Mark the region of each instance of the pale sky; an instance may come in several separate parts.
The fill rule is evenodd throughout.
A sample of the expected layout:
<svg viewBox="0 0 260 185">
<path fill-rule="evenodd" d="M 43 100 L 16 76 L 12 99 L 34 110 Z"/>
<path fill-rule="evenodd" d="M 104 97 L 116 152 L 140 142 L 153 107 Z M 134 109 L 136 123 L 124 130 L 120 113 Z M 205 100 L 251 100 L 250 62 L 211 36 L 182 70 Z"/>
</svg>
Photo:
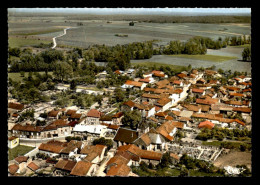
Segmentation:
<svg viewBox="0 0 260 185">
<path fill-rule="evenodd" d="M 65 13 L 63 12 L 70 13 L 84 13 L 103 14 L 178 14 L 182 13 L 193 14 L 240 14 L 242 13 L 251 14 L 251 8 L 169 8 L 165 7 L 167 8 L 8 8 L 8 11 L 23 12 L 60 12 Z"/>
</svg>

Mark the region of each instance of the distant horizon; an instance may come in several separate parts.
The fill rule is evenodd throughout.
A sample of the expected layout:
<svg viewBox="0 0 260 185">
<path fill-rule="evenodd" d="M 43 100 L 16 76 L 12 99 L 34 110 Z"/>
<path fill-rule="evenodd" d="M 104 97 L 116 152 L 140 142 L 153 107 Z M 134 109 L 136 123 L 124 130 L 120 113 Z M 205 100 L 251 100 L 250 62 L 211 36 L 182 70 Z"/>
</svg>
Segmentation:
<svg viewBox="0 0 260 185">
<path fill-rule="evenodd" d="M 185 14 L 190 15 L 223 15 L 246 14 L 250 15 L 251 13 L 251 8 L 170 8 L 164 7 L 166 8 L 8 8 L 8 11 L 14 13 L 59 13 L 76 14 L 74 13 L 81 14 L 88 14 L 107 15 L 120 14 L 143 15 L 181 15 Z"/>
</svg>

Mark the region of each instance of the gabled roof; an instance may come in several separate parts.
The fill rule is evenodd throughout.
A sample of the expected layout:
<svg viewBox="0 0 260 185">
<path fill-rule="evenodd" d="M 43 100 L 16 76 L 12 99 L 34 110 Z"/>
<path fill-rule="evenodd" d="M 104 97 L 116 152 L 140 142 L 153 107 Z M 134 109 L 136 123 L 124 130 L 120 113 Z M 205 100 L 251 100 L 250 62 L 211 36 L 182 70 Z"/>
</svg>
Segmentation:
<svg viewBox="0 0 260 185">
<path fill-rule="evenodd" d="M 43 128 L 38 126 L 30 125 L 25 125 L 23 126 L 19 124 L 16 124 L 16 126 L 15 124 L 11 130 L 27 131 L 36 132 L 40 132 Z"/>
<path fill-rule="evenodd" d="M 68 116 L 73 115 L 71 114 L 78 112 L 75 110 L 69 110 L 71 109 L 67 110 L 66 115 L 70 115 Z"/>
<path fill-rule="evenodd" d="M 71 175 L 80 176 L 86 176 L 89 170 L 92 165 L 92 163 L 84 161 L 78 161 L 74 167 L 71 171 L 70 175 L 71 173 Z"/>
<path fill-rule="evenodd" d="M 251 108 L 245 107 L 234 107 L 233 110 L 234 111 L 240 112 L 249 113 L 251 112 Z"/>
<path fill-rule="evenodd" d="M 40 150 L 46 151 L 54 153 L 58 153 L 58 154 L 65 148 L 67 144 L 62 142 L 56 141 L 50 141 L 46 143 L 42 143 L 38 148 Z"/>
<path fill-rule="evenodd" d="M 32 161 L 32 162 L 27 165 L 27 167 L 34 171 L 38 170 L 40 167 L 37 165 Z"/>
<path fill-rule="evenodd" d="M 176 75 L 180 78 L 184 78 L 188 76 L 187 75 L 183 73 L 180 73 Z"/>
<path fill-rule="evenodd" d="M 102 151 L 107 147 L 103 145 L 86 145 L 85 147 L 81 149 L 80 153 L 83 154 L 87 154 L 86 158 L 85 159 L 85 160 L 90 162 L 96 158 L 98 156 L 100 157 L 102 153 Z"/>
<path fill-rule="evenodd" d="M 48 113 L 48 117 L 56 117 L 58 115 L 59 111 L 53 110 Z"/>
<path fill-rule="evenodd" d="M 232 100 L 228 101 L 224 101 L 225 104 L 236 105 L 242 105 L 242 102 L 241 101 L 237 101 Z"/>
<path fill-rule="evenodd" d="M 128 144 L 130 145 L 125 145 L 118 147 L 118 151 L 128 151 L 133 154 L 138 156 L 143 159 L 158 160 L 160 160 L 162 156 L 162 154 L 161 153 L 148 150 L 145 150 L 141 149 L 135 145 L 133 144 Z"/>
<path fill-rule="evenodd" d="M 135 103 L 133 101 L 129 100 L 129 101 L 123 103 L 123 105 L 126 105 L 132 108 L 133 106 L 134 108 Z"/>
<path fill-rule="evenodd" d="M 153 88 L 145 87 L 143 90 L 146 92 L 153 92 L 157 89 Z"/>
<path fill-rule="evenodd" d="M 74 113 L 70 115 L 72 116 L 70 118 L 76 119 L 80 119 L 82 115 L 83 114 Z"/>
<path fill-rule="evenodd" d="M 209 105 L 214 104 L 218 102 L 218 99 L 211 99 L 207 98 L 209 99 L 196 99 L 196 103 L 200 104 L 204 104 Z"/>
<path fill-rule="evenodd" d="M 115 165 L 111 166 L 106 175 L 107 176 L 129 176 L 127 175 L 131 172 L 131 168 L 129 167 L 125 164 L 118 164 L 120 165 Z"/>
<path fill-rule="evenodd" d="M 163 124 L 156 128 L 156 131 L 160 134 L 166 138 L 171 141 L 173 140 L 173 137 L 169 135 L 175 127 L 172 123 L 172 121 L 167 121 L 163 123 Z"/>
<path fill-rule="evenodd" d="M 63 153 L 68 154 L 72 151 L 74 151 L 77 147 L 78 149 L 81 148 L 82 144 L 82 141 L 72 140 L 68 143 L 67 142 L 67 146 L 63 149 L 62 150 L 60 153 Z"/>
<path fill-rule="evenodd" d="M 244 95 L 245 94 L 237 93 L 229 93 L 230 96 L 236 96 L 243 97 Z"/>
<path fill-rule="evenodd" d="M 119 128 L 114 138 L 115 141 L 119 141 L 127 143 L 131 143 L 138 138 L 138 132 L 133 130 L 123 128 Z"/>
<path fill-rule="evenodd" d="M 140 87 L 144 84 L 141 82 L 134 81 L 128 80 L 124 83 L 127 85 L 132 85 L 136 87 Z"/>
<path fill-rule="evenodd" d="M 8 108 L 19 110 L 22 110 L 24 107 L 24 105 L 19 103 L 17 103 L 9 102 L 8 104 Z"/>
<path fill-rule="evenodd" d="M 123 116 L 124 115 L 123 112 L 119 112 L 115 114 L 111 117 L 114 118 L 119 118 Z"/>
<path fill-rule="evenodd" d="M 87 117 L 91 117 L 100 118 L 101 116 L 101 112 L 99 112 L 99 111 L 95 109 L 91 109 L 87 114 Z"/>
<path fill-rule="evenodd" d="M 159 112 L 155 114 L 155 116 L 164 117 L 165 117 L 169 114 L 166 114 L 169 112 L 164 111 L 166 112 Z"/>
<path fill-rule="evenodd" d="M 204 89 L 202 89 L 192 88 L 192 92 L 195 93 L 203 93 L 204 91 Z"/>
<path fill-rule="evenodd" d="M 142 97 L 147 98 L 156 99 L 160 99 L 160 96 L 156 94 L 150 94 L 144 93 L 143 92 Z"/>
<path fill-rule="evenodd" d="M 18 171 L 19 167 L 18 165 L 14 164 L 8 166 L 9 173 L 13 175 Z"/>
<path fill-rule="evenodd" d="M 157 101 L 156 105 L 163 106 L 172 101 L 171 100 L 170 98 L 161 98 L 158 100 Z"/>
<path fill-rule="evenodd" d="M 23 156 L 19 156 L 14 159 L 14 160 L 18 162 L 18 163 L 27 162 L 27 161 L 29 157 Z"/>
<path fill-rule="evenodd" d="M 165 86 L 169 84 L 171 82 L 169 80 L 165 79 L 160 81 L 159 81 L 155 84 L 158 86 L 164 87 Z"/>
</svg>

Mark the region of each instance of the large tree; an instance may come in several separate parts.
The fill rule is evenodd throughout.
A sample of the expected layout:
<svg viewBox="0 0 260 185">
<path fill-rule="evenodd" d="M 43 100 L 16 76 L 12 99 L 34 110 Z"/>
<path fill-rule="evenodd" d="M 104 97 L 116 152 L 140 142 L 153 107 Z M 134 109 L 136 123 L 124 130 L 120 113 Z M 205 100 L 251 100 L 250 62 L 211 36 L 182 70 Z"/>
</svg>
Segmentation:
<svg viewBox="0 0 260 185">
<path fill-rule="evenodd" d="M 128 112 L 124 112 L 124 117 L 122 119 L 122 123 L 124 126 L 128 126 L 132 129 L 137 129 L 138 125 L 141 121 L 142 120 L 141 115 L 141 113 L 137 110 L 133 110 L 135 111 Z"/>
<path fill-rule="evenodd" d="M 62 80 L 67 79 L 73 75 L 73 70 L 71 65 L 70 65 L 66 62 L 58 62 L 55 67 L 55 71 L 54 69 L 53 74 L 58 80 L 64 81 Z"/>
</svg>

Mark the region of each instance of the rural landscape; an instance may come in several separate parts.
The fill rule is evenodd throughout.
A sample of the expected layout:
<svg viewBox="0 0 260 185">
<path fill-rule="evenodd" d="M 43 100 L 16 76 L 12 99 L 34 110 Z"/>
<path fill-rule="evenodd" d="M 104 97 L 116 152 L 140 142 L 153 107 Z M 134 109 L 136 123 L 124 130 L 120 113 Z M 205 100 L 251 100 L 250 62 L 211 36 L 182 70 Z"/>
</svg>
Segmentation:
<svg viewBox="0 0 260 185">
<path fill-rule="evenodd" d="M 83 11 L 65 9 L 61 11 L 32 8 L 8 8 L 8 59 L 7 63 L 8 85 L 8 176 L 47 177 L 83 176 L 110 177 L 166 177 L 252 177 L 252 165 L 251 161 L 252 149 L 252 119 L 251 103 L 252 97 L 251 58 L 251 12 L 229 14 L 224 11 L 220 13 L 196 14 L 185 13 L 180 14 L 164 13 L 110 13 L 105 14 L 105 9 L 92 14 L 88 8 Z"/>
</svg>

